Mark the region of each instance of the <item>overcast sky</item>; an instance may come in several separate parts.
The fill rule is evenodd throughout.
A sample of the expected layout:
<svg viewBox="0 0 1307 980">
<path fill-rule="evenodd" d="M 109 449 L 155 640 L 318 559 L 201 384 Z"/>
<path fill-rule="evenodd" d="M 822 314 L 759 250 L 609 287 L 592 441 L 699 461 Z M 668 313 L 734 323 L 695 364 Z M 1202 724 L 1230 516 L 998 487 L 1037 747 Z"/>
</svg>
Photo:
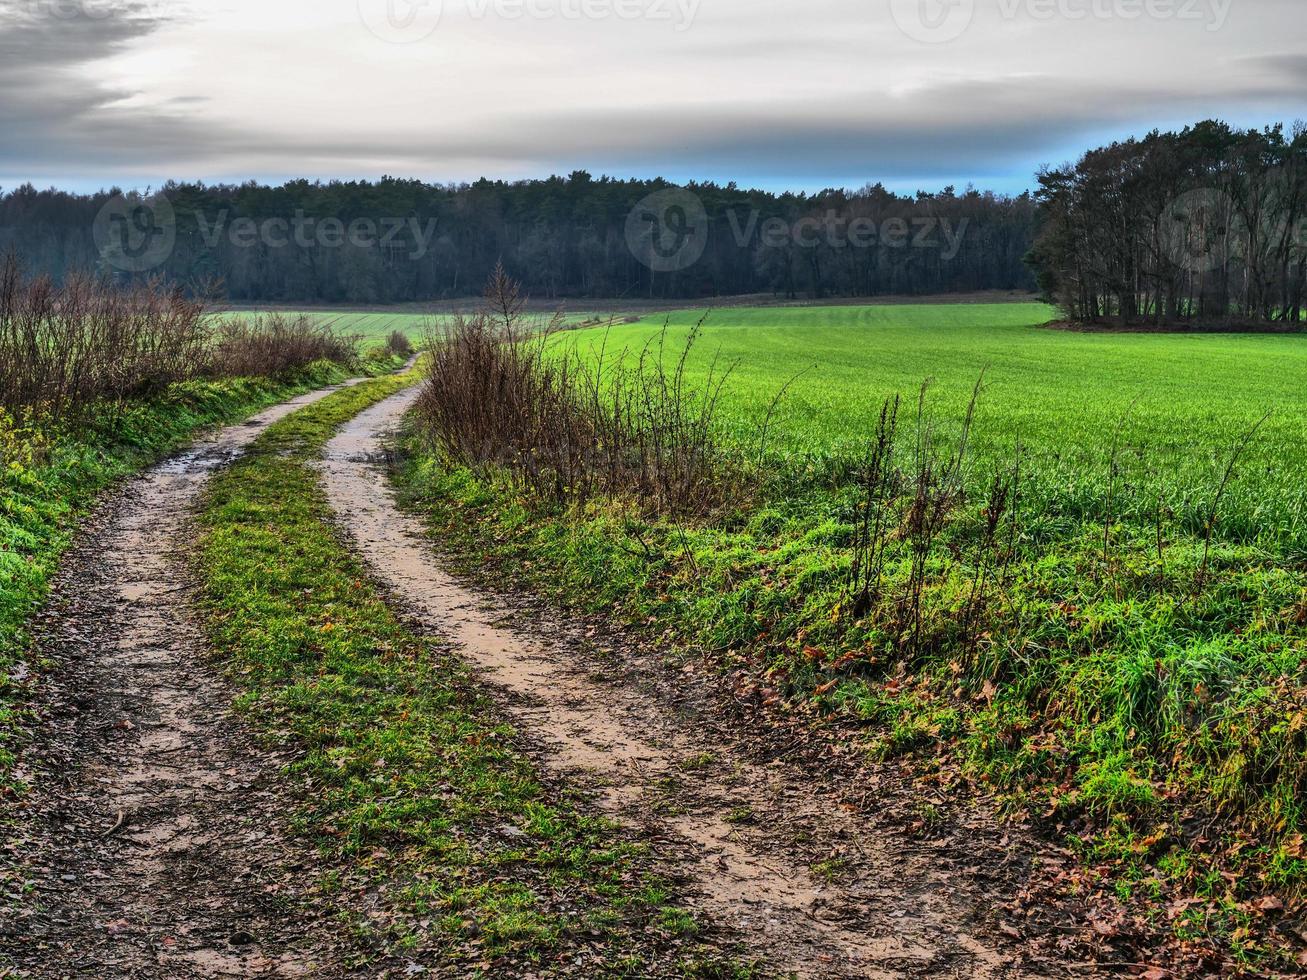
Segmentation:
<svg viewBox="0 0 1307 980">
<path fill-rule="evenodd" d="M 402 176 L 438 181 L 540 176 L 580 169 L 623 176 L 713 179 L 776 189 L 856 186 L 879 180 L 900 191 L 973 183 L 1009 192 L 1026 188 L 1039 164 L 1060 162 L 1101 141 L 1214 116 L 1248 126 L 1307 117 L 1307 0 L 442 0 L 0 0 L 0 188 L 27 181 L 76 189 L 154 186 L 166 178 L 217 180 Z"/>
</svg>

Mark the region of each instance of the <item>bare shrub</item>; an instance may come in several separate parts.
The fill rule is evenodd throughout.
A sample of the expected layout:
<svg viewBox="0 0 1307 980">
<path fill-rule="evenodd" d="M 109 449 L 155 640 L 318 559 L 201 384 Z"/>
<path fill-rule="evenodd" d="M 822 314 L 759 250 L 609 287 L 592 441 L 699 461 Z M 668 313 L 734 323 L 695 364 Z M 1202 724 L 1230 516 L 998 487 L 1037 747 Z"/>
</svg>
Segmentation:
<svg viewBox="0 0 1307 980">
<path fill-rule="evenodd" d="M 902 530 L 910 554 L 909 575 L 904 594 L 900 598 L 900 621 L 906 624 L 910 632 L 912 648 L 917 655 L 922 654 L 924 638 L 923 598 L 927 582 L 930 560 L 936 541 L 965 500 L 964 473 L 976 408 L 983 380 L 983 371 L 974 388 L 966 410 L 956 448 L 946 452 L 937 449 L 935 426 L 927 407 L 928 381 L 921 385 L 918 400 L 916 435 L 910 487 L 911 495 Z"/>
<path fill-rule="evenodd" d="M 212 344 L 207 356 L 207 373 L 217 377 L 254 376 L 278 377 L 301 371 L 317 361 L 329 361 L 351 366 L 356 360 L 356 339 L 336 334 L 329 325 L 324 325 L 305 315 L 289 316 L 278 312 L 249 318 L 226 317 L 219 321 L 213 332 Z"/>
<path fill-rule="evenodd" d="M 25 278 L 15 254 L 0 260 L 0 405 L 12 411 L 36 407 L 58 418 L 97 402 L 115 402 L 156 392 L 169 384 L 190 376 L 203 361 L 206 339 L 203 303 L 185 296 L 182 291 L 153 282 L 120 289 L 88 277 L 74 277 L 58 287 L 47 277 Z"/>
<path fill-rule="evenodd" d="M 702 387 L 692 387 L 686 376 L 688 358 L 699 331 L 693 331 L 670 365 L 666 331 L 637 354 L 607 355 L 606 338 L 597 358 L 570 351 L 549 350 L 544 340 L 561 327 L 561 316 L 547 321 L 526 318 L 518 286 L 499 267 L 487 287 L 485 312 L 455 318 L 428 336 L 431 368 L 418 402 L 418 416 L 433 439 L 449 457 L 469 465 L 493 464 L 507 469 L 533 494 L 561 503 L 578 502 L 597 496 L 635 498 L 653 510 L 681 514 L 706 513 L 743 482 L 714 438 L 714 419 L 720 392 L 728 374 L 714 363 Z"/>
<path fill-rule="evenodd" d="M 849 601 L 841 604 L 841 611 L 855 619 L 865 616 L 882 597 L 885 565 L 892 533 L 897 529 L 897 521 L 892 517 L 891 505 L 899 492 L 904 478 L 895 463 L 895 442 L 897 434 L 900 399 L 897 395 L 883 402 L 875 436 L 869 443 L 859 477 L 860 497 L 856 514 L 852 561 L 846 584 Z"/>
<path fill-rule="evenodd" d="M 76 276 L 57 286 L 47 277 L 24 277 L 17 257 L 12 253 L 0 261 L 0 407 L 14 414 L 31 409 L 57 420 L 77 415 L 93 405 L 111 405 L 156 394 L 172 383 L 196 377 L 279 376 L 299 371 L 323 359 L 349 366 L 356 362 L 355 341 L 303 316 L 268 315 L 246 320 L 231 317 L 215 322 L 207 316 L 204 302 L 156 281 L 120 287 L 100 279 Z"/>
<path fill-rule="evenodd" d="M 403 332 L 396 330 L 391 332 L 385 345 L 385 350 L 398 357 L 409 358 L 414 352 L 413 344 Z"/>
</svg>

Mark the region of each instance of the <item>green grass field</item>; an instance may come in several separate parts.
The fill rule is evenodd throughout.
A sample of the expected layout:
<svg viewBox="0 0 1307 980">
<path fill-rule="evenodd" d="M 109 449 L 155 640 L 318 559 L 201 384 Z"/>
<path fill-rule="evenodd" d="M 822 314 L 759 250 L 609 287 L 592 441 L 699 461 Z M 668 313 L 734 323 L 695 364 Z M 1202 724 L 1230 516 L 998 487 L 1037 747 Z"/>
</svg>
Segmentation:
<svg viewBox="0 0 1307 980">
<path fill-rule="evenodd" d="M 313 316 L 321 322 L 330 324 L 336 332 L 360 337 L 363 344 L 384 341 L 394 331 L 400 331 L 416 343 L 422 339 L 428 318 L 424 315 L 405 313 L 398 314 L 390 313 L 314 313 Z"/>
<path fill-rule="evenodd" d="M 1284 335 L 1113 335 L 1043 329 L 1053 313 L 1041 304 L 727 309 L 710 315 L 687 363 L 691 383 L 704 380 L 714 359 L 734 366 L 717 417 L 725 452 L 756 465 L 762 422 L 777 391 L 802 370 L 773 418 L 764 462 L 737 504 L 689 524 L 615 500 L 570 507 L 529 498 L 507 471 L 452 465 L 415 447 L 404 481 L 449 542 L 494 577 L 515 577 L 572 605 L 645 623 L 816 712 L 856 722 L 876 758 L 909 759 L 923 777 L 960 795 L 996 793 L 1010 810 L 1043 825 L 1111 877 L 1123 899 L 1145 903 L 1141 914 L 1254 960 L 1276 957 L 1249 901 L 1269 890 L 1296 904 L 1307 894 L 1307 594 L 1305 497 L 1307 337 Z M 927 377 L 941 448 L 955 436 L 981 370 L 985 378 L 965 473 L 969 492 L 925 549 L 918 600 L 913 599 L 912 463 L 917 389 Z M 859 467 L 885 396 L 905 396 L 898 441 L 907 485 L 887 502 L 884 570 L 867 602 L 854 609 L 850 584 L 860 518 Z M 552 337 L 559 351 L 637 351 L 660 338 L 663 318 Z M 1021 442 L 1019 492 L 988 539 L 985 488 L 1011 471 Z M 1236 443 L 1270 409 L 1223 495 L 1217 489 Z M 664 357 L 675 358 L 698 315 L 673 314 Z M 1110 496 L 1112 443 L 1122 431 Z M 1205 557 L 1204 531 L 1213 513 L 1211 553 Z"/>
<path fill-rule="evenodd" d="M 757 447 L 761 422 L 778 390 L 803 370 L 778 406 L 766 441 L 775 451 L 816 467 L 861 454 L 885 396 L 902 393 L 909 415 L 923 380 L 933 379 L 928 402 L 939 423 L 958 423 L 982 370 L 985 380 L 974 433 L 977 466 L 1010 459 L 1018 438 L 1033 458 L 1042 496 L 1077 515 L 1093 509 L 1103 496 L 1114 431 L 1128 411 L 1118 461 L 1124 480 L 1151 492 L 1126 495 L 1126 503 L 1155 504 L 1154 490 L 1163 490 L 1173 510 L 1189 512 L 1218 480 L 1233 443 L 1268 410 L 1274 411 L 1246 455 L 1239 479 L 1227 492 L 1223 523 L 1226 534 L 1271 541 L 1307 554 L 1307 337 L 1284 335 L 1175 335 L 1077 333 L 1040 328 L 1055 312 L 1043 303 L 734 309 L 709 313 L 691 360 L 691 375 L 702 377 L 714 356 L 734 369 L 724 392 L 722 421 L 736 442 Z M 636 351 L 659 337 L 664 318 L 646 318 L 637 324 L 617 324 L 606 334 L 607 349 Z M 699 314 L 671 315 L 667 349 L 676 354 Z M 561 335 L 556 342 L 592 350 L 606 340 L 599 330 Z"/>
</svg>

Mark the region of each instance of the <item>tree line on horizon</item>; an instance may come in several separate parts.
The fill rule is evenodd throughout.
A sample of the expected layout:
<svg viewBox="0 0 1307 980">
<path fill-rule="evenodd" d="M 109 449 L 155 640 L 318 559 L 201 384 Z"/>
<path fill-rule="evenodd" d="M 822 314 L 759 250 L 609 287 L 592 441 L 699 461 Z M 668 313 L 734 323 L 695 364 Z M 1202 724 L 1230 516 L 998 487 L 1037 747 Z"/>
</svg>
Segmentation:
<svg viewBox="0 0 1307 980">
<path fill-rule="evenodd" d="M 1029 259 L 1042 289 L 1071 321 L 1122 325 L 1298 326 L 1303 320 L 1304 288 L 1307 284 L 1307 124 L 1241 131 L 1217 121 L 1206 121 L 1177 132 L 1155 132 L 1087 152 L 1076 164 L 1039 173 L 1040 230 Z"/>
<path fill-rule="evenodd" d="M 674 186 L 663 180 L 620 180 L 577 171 L 566 177 L 443 186 L 405 179 L 319 183 L 301 179 L 279 186 L 170 183 L 161 188 L 175 216 L 175 241 L 162 261 L 145 271 L 125 273 L 108 264 L 97 243 L 93 225 L 116 191 L 82 194 L 24 185 L 0 194 L 0 248 L 17 250 L 28 271 L 62 280 L 75 273 L 100 273 L 126 279 L 154 275 L 187 285 L 220 282 L 224 296 L 232 302 L 395 303 L 473 297 L 500 261 L 531 296 L 547 300 L 575 298 L 690 299 L 757 293 L 808 299 L 1035 289 L 1034 277 L 1023 260 L 1035 236 L 1037 208 L 1032 194 L 1006 196 L 974 190 L 898 195 L 877 184 L 856 191 L 828 190 L 813 194 L 777 193 L 709 183 L 685 185 L 702 204 L 709 228 L 702 255 L 684 268 L 654 271 L 630 248 L 628 219 L 636 205 L 652 193 Z M 243 218 L 254 223 L 294 220 L 386 223 L 389 232 L 370 242 L 321 241 L 280 231 L 273 241 L 231 233 Z M 872 232 L 849 242 L 848 223 Z"/>
<path fill-rule="evenodd" d="M 226 185 L 170 182 L 161 189 L 171 221 L 169 245 L 147 268 L 125 270 L 104 250 L 103 220 L 118 191 L 80 194 L 25 185 L 0 193 L 0 250 L 17 252 L 27 271 L 61 281 L 86 272 L 128 280 L 156 277 L 202 292 L 213 286 L 230 302 L 387 304 L 474 297 L 500 262 L 535 299 L 699 299 L 755 293 L 803 299 L 1038 290 L 1071 321 L 1124 325 L 1299 325 L 1307 286 L 1307 125 L 1240 131 L 1218 121 L 1205 121 L 1178 132 L 1158 132 L 1088 151 L 1075 163 L 1040 171 L 1037 192 L 1008 196 L 971 189 L 900 195 L 874 183 L 852 192 L 778 193 L 711 183 L 691 183 L 675 193 L 687 196 L 707 232 L 687 259 L 660 265 L 632 244 L 632 221 L 646 201 L 677 186 L 663 180 L 595 178 L 585 171 L 545 179 L 441 185 L 406 179 Z M 370 238 L 339 234 L 361 222 L 373 230 Z M 256 234 L 270 222 L 280 223 L 277 235 Z"/>
</svg>

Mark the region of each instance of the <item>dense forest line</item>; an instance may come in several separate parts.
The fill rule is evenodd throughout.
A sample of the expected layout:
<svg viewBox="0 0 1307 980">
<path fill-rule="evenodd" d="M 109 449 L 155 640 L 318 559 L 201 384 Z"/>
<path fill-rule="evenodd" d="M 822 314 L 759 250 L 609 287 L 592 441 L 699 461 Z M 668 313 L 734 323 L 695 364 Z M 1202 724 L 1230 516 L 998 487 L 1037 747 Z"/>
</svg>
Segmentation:
<svg viewBox="0 0 1307 980">
<path fill-rule="evenodd" d="M 1289 135 L 1279 126 L 1244 132 L 1210 120 L 1176 133 L 1156 132 L 1089 152 L 1075 165 L 1040 173 L 1041 231 L 1031 257 L 1042 287 L 1073 321 L 1163 325 L 1300 325 L 1307 277 L 1307 126 L 1299 122 Z"/>
<path fill-rule="evenodd" d="M 58 283 L 74 273 L 93 272 L 127 280 L 158 276 L 199 289 L 217 285 L 234 302 L 396 303 L 473 297 L 500 261 L 535 298 L 689 299 L 768 292 L 786 298 L 865 297 L 1040 288 L 1072 321 L 1158 325 L 1300 324 L 1307 278 L 1307 126 L 1242 131 L 1210 120 L 1176 133 L 1154 133 L 1087 152 L 1077 163 L 1040 172 L 1037 192 L 1008 197 L 972 189 L 901 196 L 876 183 L 855 191 L 780 194 L 706 182 L 678 187 L 662 180 L 623 180 L 577 172 L 544 180 L 438 185 L 412 180 L 223 185 L 169 183 L 154 195 L 77 194 L 25 185 L 0 194 L 0 249 L 15 249 L 29 273 L 47 273 Z"/>
<path fill-rule="evenodd" d="M 1008 197 L 973 190 L 899 196 L 876 184 L 855 192 L 829 190 L 814 194 L 779 194 L 706 183 L 675 190 L 662 180 L 617 180 L 576 172 L 565 178 L 446 186 L 389 178 L 374 182 L 291 182 L 282 186 L 170 184 L 145 202 L 109 191 L 86 195 L 22 186 L 0 195 L 0 248 L 16 248 L 29 272 L 48 273 L 58 281 L 75 272 L 96 271 L 127 279 L 153 274 L 187 284 L 221 281 L 226 298 L 238 302 L 390 303 L 474 296 L 500 260 L 534 297 L 696 298 L 769 292 L 788 297 L 868 296 L 1034 288 L 1034 279 L 1023 260 L 1034 238 L 1037 208 L 1032 194 Z M 663 247 L 652 260 L 638 239 L 650 220 Z M 642 201 L 664 207 L 669 194 L 674 205 L 668 214 L 643 215 Z M 120 240 L 138 239 L 140 255 L 114 254 Z"/>
</svg>

